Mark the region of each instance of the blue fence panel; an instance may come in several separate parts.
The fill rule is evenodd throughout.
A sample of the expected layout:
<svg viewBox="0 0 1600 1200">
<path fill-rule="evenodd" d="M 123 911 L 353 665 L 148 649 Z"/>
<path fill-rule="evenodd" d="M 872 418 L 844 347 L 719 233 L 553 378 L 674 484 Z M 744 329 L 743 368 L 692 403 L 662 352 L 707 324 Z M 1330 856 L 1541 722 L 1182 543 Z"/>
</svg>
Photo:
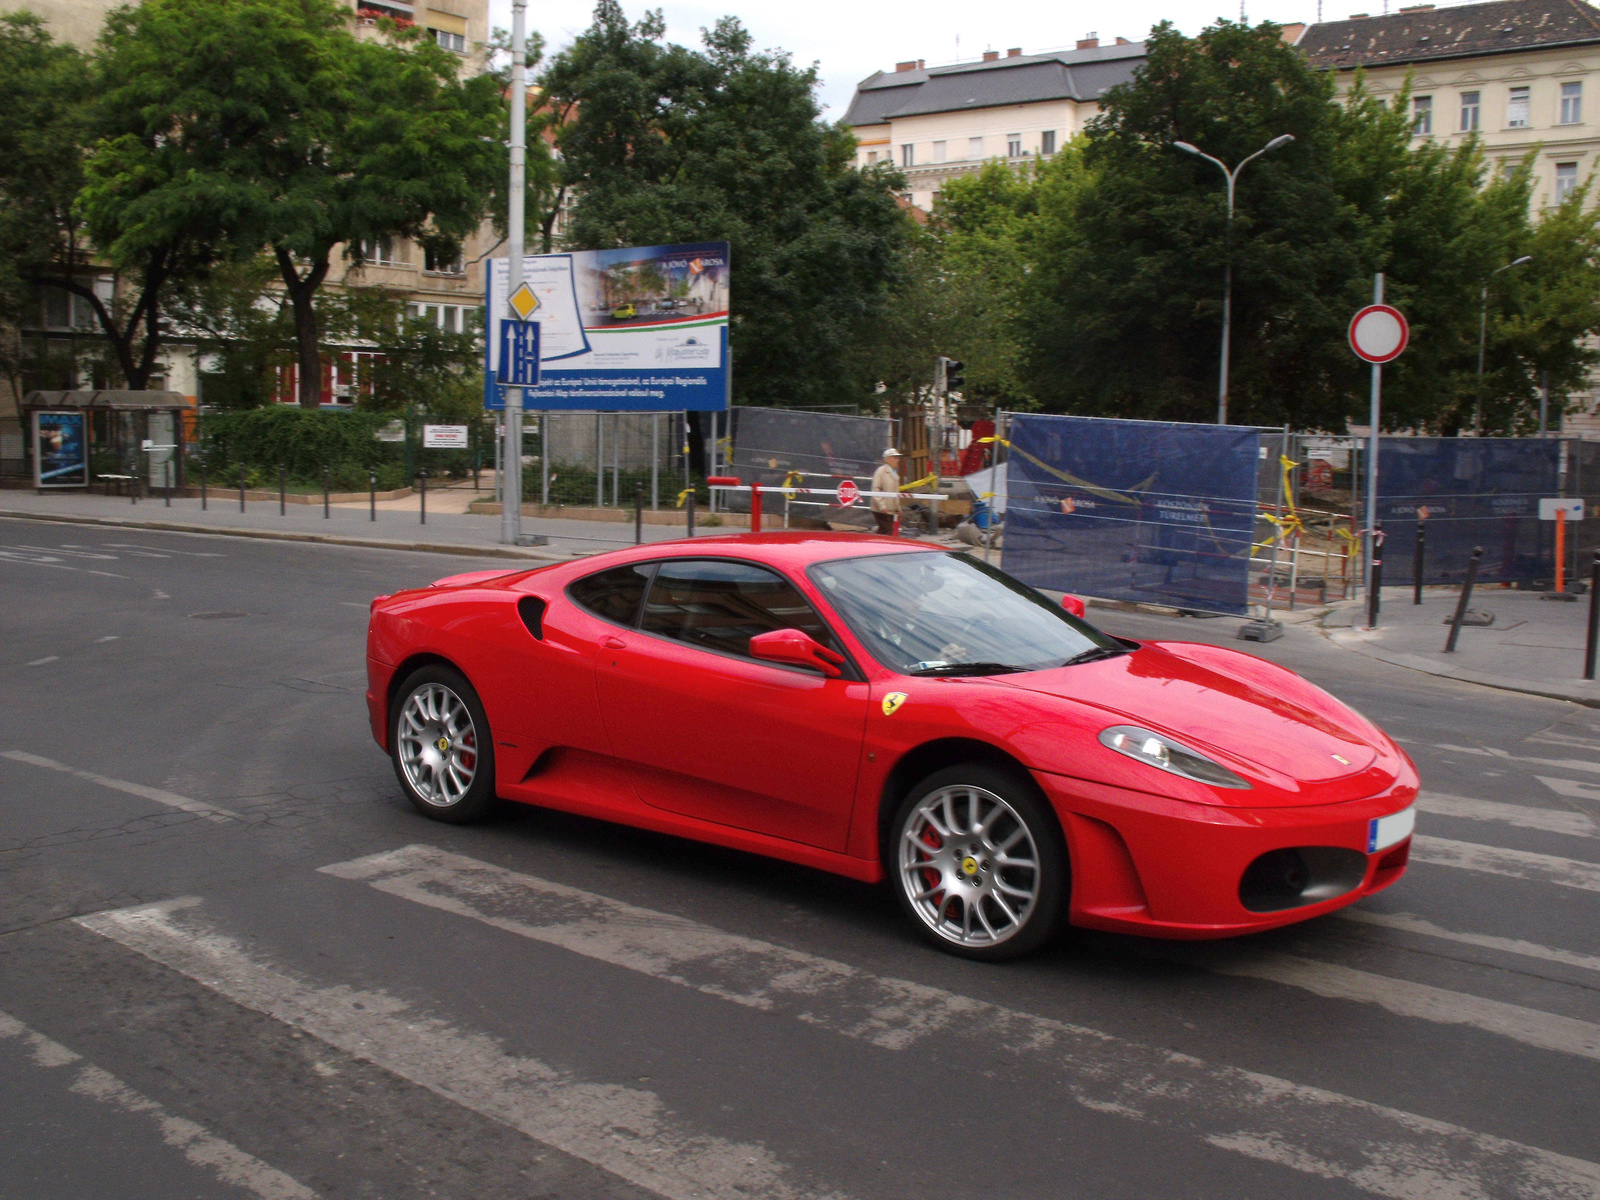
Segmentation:
<svg viewBox="0 0 1600 1200">
<path fill-rule="evenodd" d="M 1033 586 L 1109 598 L 1241 615 L 1247 612 L 1251 545 L 1256 507 L 1261 442 L 1256 428 L 1029 415 L 1012 418 L 1002 565 L 1011 574 Z"/>
<path fill-rule="evenodd" d="M 1538 499 L 1557 496 L 1561 449 L 1557 439 L 1427 438 L 1380 438 L 1379 452 L 1378 517 L 1385 533 L 1384 584 L 1412 584 L 1418 511 L 1426 509 L 1424 583 L 1450 583 L 1462 580 L 1474 546 L 1484 547 L 1479 579 L 1488 582 L 1515 582 L 1549 578 L 1553 573 L 1553 524 L 1538 521 Z"/>
</svg>

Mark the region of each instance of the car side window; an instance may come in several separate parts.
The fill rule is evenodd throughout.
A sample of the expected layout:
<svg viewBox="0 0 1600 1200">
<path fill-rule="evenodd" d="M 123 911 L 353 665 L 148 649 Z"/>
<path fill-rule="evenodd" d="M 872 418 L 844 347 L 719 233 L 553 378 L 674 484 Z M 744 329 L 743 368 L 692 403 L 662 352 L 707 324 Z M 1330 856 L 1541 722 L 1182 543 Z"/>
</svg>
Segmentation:
<svg viewBox="0 0 1600 1200">
<path fill-rule="evenodd" d="M 799 628 L 824 645 L 837 649 L 830 631 L 793 584 L 775 572 L 750 564 L 719 560 L 684 560 L 660 561 L 646 602 L 640 629 L 707 649 L 747 655 L 752 636 L 784 628 Z"/>
<path fill-rule="evenodd" d="M 570 585 L 567 590 L 574 602 L 603 619 L 627 626 L 634 626 L 655 563 L 639 563 L 611 569 L 581 578 Z"/>
</svg>

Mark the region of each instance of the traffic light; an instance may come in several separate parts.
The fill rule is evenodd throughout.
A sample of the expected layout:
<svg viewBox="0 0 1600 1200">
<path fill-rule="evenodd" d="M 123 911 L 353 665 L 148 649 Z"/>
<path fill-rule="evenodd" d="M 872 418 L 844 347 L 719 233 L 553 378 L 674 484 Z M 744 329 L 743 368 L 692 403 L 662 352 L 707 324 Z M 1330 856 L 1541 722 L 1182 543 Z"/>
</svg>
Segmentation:
<svg viewBox="0 0 1600 1200">
<path fill-rule="evenodd" d="M 945 386 L 947 391 L 960 391 L 964 383 L 964 362 L 947 358 L 945 362 Z"/>
</svg>

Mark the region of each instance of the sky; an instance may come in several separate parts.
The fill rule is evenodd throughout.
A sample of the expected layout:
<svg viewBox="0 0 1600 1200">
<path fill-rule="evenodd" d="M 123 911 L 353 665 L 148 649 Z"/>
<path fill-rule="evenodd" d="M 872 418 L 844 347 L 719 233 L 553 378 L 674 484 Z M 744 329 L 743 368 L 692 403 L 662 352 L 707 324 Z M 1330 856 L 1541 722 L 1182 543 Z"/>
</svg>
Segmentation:
<svg viewBox="0 0 1600 1200">
<path fill-rule="evenodd" d="M 1147 0 L 1125 0 L 1111 6 L 1017 0 L 975 4 L 968 0 L 925 0 L 884 4 L 883 0 L 660 0 L 650 3 L 623 2 L 629 17 L 636 19 L 650 6 L 664 9 L 668 41 L 698 47 L 701 30 L 727 14 L 737 16 L 752 33 L 756 47 L 786 49 L 799 64 L 818 63 L 821 84 L 819 95 L 828 119 L 839 119 L 847 109 L 856 84 L 878 70 L 892 70 L 896 61 L 924 58 L 930 67 L 979 57 L 984 50 L 1021 46 L 1026 54 L 1072 46 L 1078 39 L 1097 34 L 1104 43 L 1120 36 L 1137 41 L 1164 18 L 1191 35 L 1221 16 L 1238 19 L 1238 0 Z M 552 50 L 567 44 L 589 24 L 593 0 L 529 0 L 528 29 L 541 31 Z M 1319 0 L 1246 0 L 1249 21 L 1316 21 Z M 1326 20 L 1342 19 L 1358 11 L 1384 12 L 1385 0 L 1321 0 Z M 511 0 L 491 0 L 491 23 L 510 29 Z"/>
</svg>

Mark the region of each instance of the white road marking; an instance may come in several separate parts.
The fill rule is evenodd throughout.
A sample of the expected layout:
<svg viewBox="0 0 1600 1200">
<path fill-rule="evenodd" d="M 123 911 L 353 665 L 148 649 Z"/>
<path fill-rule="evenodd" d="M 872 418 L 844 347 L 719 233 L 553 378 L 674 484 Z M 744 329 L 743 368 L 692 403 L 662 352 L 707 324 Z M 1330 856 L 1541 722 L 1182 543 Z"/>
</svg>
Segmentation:
<svg viewBox="0 0 1600 1200">
<path fill-rule="evenodd" d="M 1568 798 L 1592 800 L 1600 800 L 1600 785 L 1539 775 L 1537 779 L 1557 794 Z"/>
<path fill-rule="evenodd" d="M 200 901 L 189 899 L 77 918 L 77 923 L 202 983 L 244 1006 L 273 1017 L 469 1109 L 674 1200 L 844 1200 L 835 1193 L 822 1194 L 790 1179 L 791 1170 L 763 1146 L 721 1139 L 689 1127 L 672 1116 L 655 1093 L 639 1088 L 581 1081 L 537 1059 L 508 1055 L 493 1038 L 426 1014 L 386 992 L 313 984 L 270 964 L 187 911 Z M 1590 1186 L 1600 1187 L 1600 1168 Z"/>
<path fill-rule="evenodd" d="M 1530 1046 L 1591 1059 L 1600 1059 L 1600 1025 L 1490 999 L 1292 955 L 1273 955 L 1204 963 L 1207 969 L 1223 974 L 1260 979 L 1299 988 L 1327 998 L 1374 1004 L 1394 1014 L 1441 1024 L 1468 1026 Z"/>
<path fill-rule="evenodd" d="M 96 644 L 111 642 L 119 639 L 121 635 L 108 635 L 96 639 Z"/>
<path fill-rule="evenodd" d="M 1412 840 L 1411 860 L 1593 891 L 1600 891 L 1600 865 L 1568 858 L 1420 835 Z"/>
<path fill-rule="evenodd" d="M 69 1089 L 73 1092 L 133 1114 L 145 1115 L 155 1124 L 164 1142 L 181 1152 L 192 1165 L 210 1170 L 220 1182 L 248 1191 L 263 1200 L 316 1200 L 316 1194 L 288 1175 L 272 1167 L 191 1120 L 171 1114 L 160 1103 L 140 1093 L 102 1069 L 84 1061 L 78 1053 L 35 1032 L 4 1012 L 0 1012 L 0 1039 L 25 1039 L 34 1063 L 45 1070 L 76 1066 L 76 1076 Z"/>
<path fill-rule="evenodd" d="M 1594 819 L 1583 813 L 1542 809 L 1536 807 L 1481 800 L 1423 791 L 1418 798 L 1417 807 L 1423 811 L 1439 815 L 1482 821 L 1497 821 L 1520 827 L 1582 837 L 1596 837 L 1600 830 Z"/>
<path fill-rule="evenodd" d="M 158 589 L 154 593 L 154 599 L 171 599 L 170 595 Z"/>
<path fill-rule="evenodd" d="M 56 559 L 41 558 L 37 555 L 25 555 L 16 553 L 0 548 L 0 561 L 22 563 L 72 571 L 76 571 L 80 569 L 63 563 Z"/>
<path fill-rule="evenodd" d="M 1560 769 L 1600 773 L 1600 762 L 1580 759 L 1557 759 L 1529 756 L 1514 755 L 1504 750 L 1493 748 L 1472 747 L 1448 744 L 1436 744 L 1437 748 L 1451 752 L 1469 754 L 1509 762 L 1523 763 Z"/>
<path fill-rule="evenodd" d="M 27 666 L 32 667 L 44 665 L 52 662 L 59 661 L 60 656 L 56 655 L 50 655 L 27 663 Z"/>
<path fill-rule="evenodd" d="M 1600 973 L 1600 956 L 1584 954 L 1540 945 L 1522 940 L 1446 929 L 1416 915 L 1381 913 L 1352 908 L 1337 913 L 1339 919 L 1405 932 L 1563 964 Z"/>
<path fill-rule="evenodd" d="M 105 577 L 121 579 L 128 579 L 132 577 L 126 575 L 98 570 L 92 569 L 88 573 Z"/>
<path fill-rule="evenodd" d="M 1559 733 L 1551 731 L 1547 731 L 1530 737 L 1524 740 L 1535 743 L 1565 746 L 1571 748 L 1585 749 L 1600 752 L 1600 740 Z"/>
<path fill-rule="evenodd" d="M 51 759 L 17 750 L 0 751 L 0 757 L 38 767 L 64 772 L 93 783 L 147 799 L 166 806 L 197 814 L 218 823 L 244 819 L 233 811 L 157 788 L 77 769 Z"/>
<path fill-rule="evenodd" d="M 1062 1071 L 1064 1097 L 1082 1106 L 1201 1138 L 1216 1146 L 1399 1199 L 1516 1195 L 1593 1198 L 1600 1193 L 1600 1166 L 1359 1099 L 1108 1035 L 1100 1031 L 1006 1008 L 702 925 L 436 849 L 417 845 L 323 868 L 323 872 L 632 971 L 895 1051 L 938 1038 L 937 1052 L 955 1063 L 1004 1047 L 1015 1053 L 1048 1057 Z M 213 962 L 206 978 L 231 978 L 236 968 Z"/>
<path fill-rule="evenodd" d="M 161 547 L 158 552 L 168 555 L 176 555 L 192 557 L 213 558 L 227 557 L 227 555 L 217 552 L 201 552 L 183 551 L 167 547 Z M 121 543 L 103 543 L 104 547 L 114 549 L 130 549 L 151 550 L 156 549 L 137 544 Z"/>
<path fill-rule="evenodd" d="M 25 544 L 14 544 L 14 548 L 48 555 L 64 554 L 70 557 L 115 561 L 119 560 L 117 555 L 76 549 L 44 547 Z"/>
</svg>

